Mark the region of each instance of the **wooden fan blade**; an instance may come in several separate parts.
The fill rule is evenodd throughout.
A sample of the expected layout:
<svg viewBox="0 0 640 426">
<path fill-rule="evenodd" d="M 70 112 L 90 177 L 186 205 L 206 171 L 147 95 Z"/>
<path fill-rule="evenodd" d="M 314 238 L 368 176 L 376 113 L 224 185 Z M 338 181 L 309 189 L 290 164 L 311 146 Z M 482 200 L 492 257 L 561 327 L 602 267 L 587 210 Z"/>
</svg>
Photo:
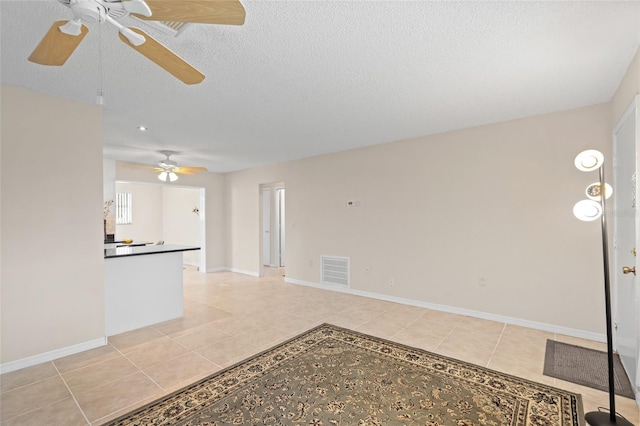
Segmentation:
<svg viewBox="0 0 640 426">
<path fill-rule="evenodd" d="M 130 30 L 145 37 L 146 41 L 139 46 L 132 45 L 127 38 L 120 33 L 119 36 L 123 42 L 139 52 L 177 78 L 187 84 L 197 84 L 204 80 L 205 76 L 181 58 L 140 29 L 131 27 Z"/>
<path fill-rule="evenodd" d="M 175 169 L 180 170 L 181 173 L 189 172 L 194 173 L 204 172 L 208 171 L 207 168 L 203 167 L 178 167 Z"/>
<path fill-rule="evenodd" d="M 64 33 L 58 29 L 69 21 L 64 20 L 55 22 L 29 57 L 28 60 L 41 65 L 60 66 L 64 64 L 81 42 L 88 32 L 88 28 L 84 25 L 81 25 L 81 33 L 76 36 Z"/>
<path fill-rule="evenodd" d="M 187 170 L 184 169 L 186 168 L 175 167 L 172 171 L 177 174 L 192 176 L 196 174 L 197 173 Z"/>
<path fill-rule="evenodd" d="M 208 170 L 207 169 L 203 167 L 174 167 L 173 171 L 178 174 L 190 175 L 194 175 L 200 172 L 204 172 Z"/>
<path fill-rule="evenodd" d="M 147 17 L 139 15 L 134 15 L 138 18 L 146 20 L 184 22 L 212 24 L 243 25 L 245 20 L 245 10 L 242 4 L 237 0 L 146 0 L 146 4 L 150 7 L 152 13 L 151 17 Z"/>
</svg>

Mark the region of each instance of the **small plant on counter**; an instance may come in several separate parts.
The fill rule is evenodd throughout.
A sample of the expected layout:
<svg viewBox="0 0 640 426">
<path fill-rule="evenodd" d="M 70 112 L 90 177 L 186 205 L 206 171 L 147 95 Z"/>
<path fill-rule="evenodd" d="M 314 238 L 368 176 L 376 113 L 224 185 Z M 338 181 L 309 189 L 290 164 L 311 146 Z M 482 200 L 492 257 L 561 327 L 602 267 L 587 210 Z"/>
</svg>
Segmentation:
<svg viewBox="0 0 640 426">
<path fill-rule="evenodd" d="M 110 207 L 114 202 L 114 200 L 107 200 L 109 201 L 105 201 L 103 207 L 103 218 L 106 220 L 110 213 Z"/>
</svg>

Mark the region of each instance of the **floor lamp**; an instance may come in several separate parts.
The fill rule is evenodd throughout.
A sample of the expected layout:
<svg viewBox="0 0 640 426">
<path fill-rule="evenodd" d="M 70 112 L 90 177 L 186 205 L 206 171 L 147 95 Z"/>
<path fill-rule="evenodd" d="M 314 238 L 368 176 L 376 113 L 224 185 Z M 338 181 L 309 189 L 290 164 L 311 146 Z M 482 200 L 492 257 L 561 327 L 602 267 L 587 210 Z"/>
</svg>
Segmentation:
<svg viewBox="0 0 640 426">
<path fill-rule="evenodd" d="M 606 215 L 606 199 L 610 197 L 613 191 L 612 187 L 605 183 L 604 172 L 604 157 L 602 153 L 596 150 L 586 150 L 577 155 L 575 159 L 575 165 L 579 170 L 587 172 L 597 170 L 599 171 L 599 181 L 588 186 L 586 192 L 588 199 L 580 201 L 574 206 L 573 213 L 579 220 L 590 221 L 600 218 L 601 222 L 604 275 L 605 304 L 607 343 L 608 369 L 609 412 L 599 411 L 593 411 L 586 414 L 585 419 L 589 425 L 594 426 L 614 425 L 627 426 L 633 426 L 633 424 L 616 414 L 615 403 L 614 364 L 611 305 L 608 242 Z"/>
</svg>

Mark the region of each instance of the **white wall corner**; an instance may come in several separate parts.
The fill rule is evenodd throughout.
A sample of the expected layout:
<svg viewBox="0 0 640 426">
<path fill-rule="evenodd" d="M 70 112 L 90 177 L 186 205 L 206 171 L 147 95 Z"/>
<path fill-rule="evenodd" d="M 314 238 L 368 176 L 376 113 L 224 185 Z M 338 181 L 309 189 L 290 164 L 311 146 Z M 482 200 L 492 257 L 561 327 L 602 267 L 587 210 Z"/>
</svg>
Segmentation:
<svg viewBox="0 0 640 426">
<path fill-rule="evenodd" d="M 231 269 L 224 267 L 213 267 L 215 268 L 210 268 L 206 270 L 206 273 L 211 273 L 216 272 L 227 271 Z"/>
<path fill-rule="evenodd" d="M 224 268 L 224 270 L 231 272 L 237 273 L 254 277 L 259 277 L 259 273 L 255 271 L 243 270 L 234 268 L 230 268 L 226 267 L 228 268 Z"/>
<path fill-rule="evenodd" d="M 216 268 L 211 268 L 206 271 L 208 273 L 225 271 L 237 273 L 254 277 L 259 277 L 259 273 L 254 271 L 243 270 L 229 267 L 214 267 Z"/>
</svg>

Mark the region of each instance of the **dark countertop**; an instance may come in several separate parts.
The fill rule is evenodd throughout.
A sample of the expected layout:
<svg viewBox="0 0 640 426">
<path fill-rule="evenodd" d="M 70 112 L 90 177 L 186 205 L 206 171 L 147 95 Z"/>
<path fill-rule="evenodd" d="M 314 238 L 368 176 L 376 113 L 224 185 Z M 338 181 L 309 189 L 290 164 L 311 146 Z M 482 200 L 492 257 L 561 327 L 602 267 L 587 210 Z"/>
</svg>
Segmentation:
<svg viewBox="0 0 640 426">
<path fill-rule="evenodd" d="M 189 246 L 173 244 L 166 244 L 164 245 L 127 246 L 113 248 L 104 250 L 104 258 L 115 258 L 129 256 L 148 255 L 164 253 L 200 250 L 200 247 Z"/>
<path fill-rule="evenodd" d="M 139 242 L 125 243 L 125 241 L 114 241 L 110 242 L 106 242 L 103 244 L 108 245 L 115 245 L 115 247 L 121 247 L 126 246 L 130 247 L 137 246 L 152 245 L 155 243 L 151 242 Z"/>
</svg>

